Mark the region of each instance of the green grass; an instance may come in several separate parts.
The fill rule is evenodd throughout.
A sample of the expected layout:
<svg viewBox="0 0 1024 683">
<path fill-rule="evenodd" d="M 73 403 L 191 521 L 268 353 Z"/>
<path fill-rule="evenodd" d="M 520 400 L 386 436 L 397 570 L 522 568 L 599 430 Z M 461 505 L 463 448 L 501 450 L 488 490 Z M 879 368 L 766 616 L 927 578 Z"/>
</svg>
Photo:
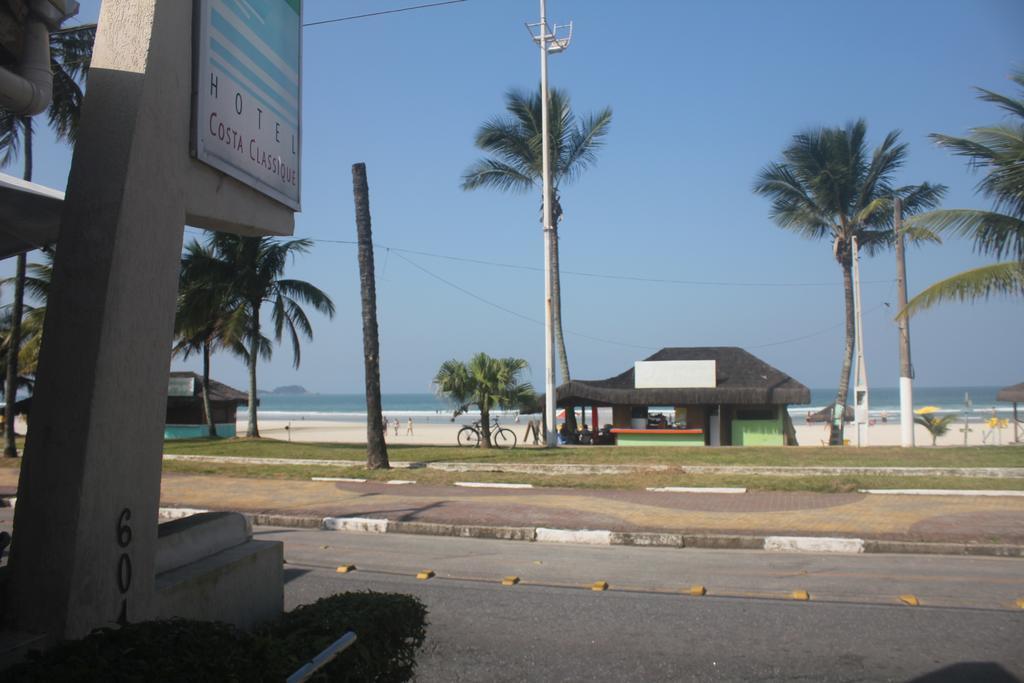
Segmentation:
<svg viewBox="0 0 1024 683">
<path fill-rule="evenodd" d="M 924 447 L 905 449 L 898 447 L 790 447 L 695 448 L 691 447 L 581 447 L 557 449 L 525 448 L 506 450 L 490 450 L 435 446 L 391 445 L 388 449 L 390 459 L 397 462 L 555 463 L 615 463 L 703 465 L 822 466 L 1000 467 L 1024 467 L 1024 446 Z M 268 439 L 200 439 L 167 441 L 164 453 L 300 459 L 365 460 L 366 450 L 364 445 L 328 443 L 291 443 Z"/>
<path fill-rule="evenodd" d="M 665 486 L 745 487 L 751 490 L 806 491 L 830 493 L 855 491 L 862 488 L 915 488 L 1024 490 L 1024 479 L 948 477 L 832 476 L 785 477 L 757 475 L 691 475 L 669 472 L 641 472 L 611 475 L 538 475 L 511 473 L 458 473 L 424 469 L 372 471 L 357 467 L 271 465 L 166 461 L 163 472 L 174 473 L 289 480 L 307 480 L 315 476 L 349 477 L 383 481 L 394 479 L 411 479 L 422 485 L 451 485 L 457 481 L 476 481 L 532 484 L 537 487 L 556 487 L 602 489 L 640 489 Z"/>
</svg>

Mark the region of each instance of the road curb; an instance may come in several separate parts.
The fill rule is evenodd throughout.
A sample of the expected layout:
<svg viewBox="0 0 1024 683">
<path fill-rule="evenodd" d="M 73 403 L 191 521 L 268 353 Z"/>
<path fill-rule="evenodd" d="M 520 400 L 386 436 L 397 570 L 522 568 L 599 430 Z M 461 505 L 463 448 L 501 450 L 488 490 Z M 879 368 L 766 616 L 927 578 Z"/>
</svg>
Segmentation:
<svg viewBox="0 0 1024 683">
<path fill-rule="evenodd" d="M 912 554 L 1024 558 L 1024 545 L 953 542 L 938 542 L 812 537 L 775 537 L 763 535 L 693 534 L 674 532 L 575 530 L 491 525 L 472 525 L 389 520 L 376 518 L 330 517 L 243 512 L 253 525 L 344 531 L 360 533 L 378 533 L 443 536 L 515 541 L 630 546 L 765 551 L 768 538 L 800 539 L 797 550 L 773 548 L 774 552 L 837 552 L 808 547 L 819 542 L 862 544 L 862 549 L 853 552 L 869 554 Z M 169 519 L 207 511 L 193 508 L 160 507 L 160 518 Z M 11 497 L 0 497 L 0 503 L 10 501 Z"/>
</svg>

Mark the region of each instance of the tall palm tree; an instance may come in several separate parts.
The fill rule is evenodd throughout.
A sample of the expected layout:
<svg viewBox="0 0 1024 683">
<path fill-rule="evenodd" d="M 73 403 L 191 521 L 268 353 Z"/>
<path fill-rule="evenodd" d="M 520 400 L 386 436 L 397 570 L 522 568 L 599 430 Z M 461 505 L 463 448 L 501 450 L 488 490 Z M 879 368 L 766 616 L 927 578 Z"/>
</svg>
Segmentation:
<svg viewBox="0 0 1024 683">
<path fill-rule="evenodd" d="M 985 170 L 986 174 L 978 185 L 978 192 L 993 202 L 992 210 L 952 209 L 933 211 L 916 217 L 912 222 L 940 232 L 950 232 L 972 238 L 977 252 L 1007 260 L 960 273 L 930 286 L 912 299 L 905 310 L 908 315 L 940 303 L 953 300 L 974 301 L 996 294 L 1024 296 L 1024 97 L 1015 98 L 979 88 L 979 99 L 995 104 L 1009 115 L 1010 120 L 1003 123 L 972 129 L 967 137 L 955 137 L 933 133 L 932 139 L 955 154 L 967 157 L 972 168 Z M 1024 90 L 1024 70 L 1012 74 L 1012 80 Z"/>
<path fill-rule="evenodd" d="M 896 187 L 892 185 L 893 176 L 906 160 L 907 144 L 898 142 L 898 131 L 890 132 L 870 155 L 866 143 L 866 122 L 859 120 L 841 128 L 817 128 L 798 133 L 783 151 L 783 161 L 771 163 L 761 170 L 754 184 L 754 191 L 772 200 L 771 217 L 778 226 L 809 239 L 830 239 L 834 257 L 842 268 L 845 312 L 845 345 L 835 406 L 841 415 L 847 403 L 854 339 L 853 287 L 852 278 L 853 238 L 870 255 L 893 244 L 891 208 L 893 196 L 901 196 L 907 215 L 936 205 L 946 190 L 945 186 L 926 183 L 916 186 Z M 831 423 L 830 444 L 843 444 L 843 420 Z M 911 239 L 929 237 L 923 233 L 909 233 Z"/>
<path fill-rule="evenodd" d="M 35 376 L 42 336 L 42 332 L 46 311 L 46 304 L 52 279 L 53 249 L 44 251 L 44 262 L 27 264 L 27 272 L 23 280 L 23 295 L 39 303 L 33 304 L 24 303 L 19 335 L 20 349 L 18 356 L 18 372 L 21 377 Z M 13 303 L 4 307 L 6 316 L 3 331 L 3 342 L 5 346 L 11 344 L 11 312 L 14 307 Z M 0 287 L 17 286 L 18 278 L 14 276 L 0 281 Z"/>
<path fill-rule="evenodd" d="M 476 134 L 475 143 L 478 148 L 492 155 L 479 160 L 470 166 L 463 175 L 462 189 L 469 190 L 485 187 L 514 192 L 542 191 L 542 103 L 539 89 L 533 94 L 511 89 L 505 96 L 508 116 L 491 119 L 482 125 Z M 563 216 L 560 191 L 562 186 L 578 179 L 587 168 L 596 163 L 597 152 L 603 144 L 612 120 L 612 112 L 609 107 L 580 119 L 572 111 L 569 95 L 563 90 L 551 89 L 549 96 L 550 165 L 553 189 L 552 282 L 552 315 L 562 381 L 567 383 L 571 379 L 562 326 L 559 266 L 558 227 Z"/>
<path fill-rule="evenodd" d="M 52 96 L 48 112 L 48 120 L 58 139 L 72 144 L 76 143 L 83 93 L 80 84 L 86 80 L 90 62 L 96 27 L 92 25 L 61 30 L 50 34 L 50 58 L 53 77 Z M 5 167 L 17 157 L 21 147 L 23 163 L 23 179 L 31 182 L 33 171 L 33 154 L 32 150 L 33 122 L 31 117 L 15 115 L 0 109 L 0 167 Z M 17 451 L 15 442 L 13 398 L 18 375 L 18 353 L 7 353 L 5 390 L 8 397 L 5 408 L 5 457 L 17 457 Z M 11 314 L 10 341 L 14 348 L 20 349 L 25 275 L 26 271 L 26 254 L 17 255 L 14 298 Z"/>
<path fill-rule="evenodd" d="M 194 239 L 187 247 L 181 263 L 180 280 L 175 321 L 176 342 L 172 352 L 186 359 L 193 353 L 201 353 L 203 362 L 202 397 L 208 437 L 213 438 L 217 437 L 210 399 L 210 359 L 212 351 L 219 347 L 232 347 L 241 340 L 245 322 L 244 309 L 231 300 L 231 281 L 209 281 L 203 277 L 202 264 L 214 258 L 214 254 Z"/>
<path fill-rule="evenodd" d="M 261 310 L 265 303 L 270 305 L 275 340 L 280 343 L 286 329 L 291 340 L 294 368 L 300 365 L 300 335 L 313 340 L 312 326 L 301 304 L 307 304 L 332 319 L 336 308 L 328 295 L 307 281 L 283 278 L 288 261 L 296 255 L 308 252 L 313 243 L 307 239 L 281 241 L 266 237 L 252 237 L 215 233 L 208 238 L 205 252 L 191 252 L 190 278 L 196 283 L 231 283 L 224 296 L 232 304 L 227 316 L 241 316 L 241 333 L 231 348 L 246 360 L 249 373 L 249 400 L 247 437 L 258 438 L 257 411 L 257 362 L 259 358 L 270 360 L 273 350 L 272 340 L 262 333 Z"/>
<path fill-rule="evenodd" d="M 520 381 L 519 374 L 528 367 L 527 362 L 520 358 L 493 358 L 482 352 L 473 356 L 467 364 L 454 359 L 443 362 L 434 379 L 434 383 L 437 393 L 448 398 L 457 408 L 459 413 L 476 404 L 481 414 L 481 433 L 480 448 L 491 448 L 490 429 L 490 412 L 494 407 L 511 408 L 521 405 L 534 392 L 531 386 Z"/>
</svg>

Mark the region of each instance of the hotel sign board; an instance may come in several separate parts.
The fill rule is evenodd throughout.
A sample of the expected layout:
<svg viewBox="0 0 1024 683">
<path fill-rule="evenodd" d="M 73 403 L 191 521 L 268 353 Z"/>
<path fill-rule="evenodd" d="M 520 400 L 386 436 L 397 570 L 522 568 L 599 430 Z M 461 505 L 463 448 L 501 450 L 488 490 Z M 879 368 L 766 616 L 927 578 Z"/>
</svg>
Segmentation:
<svg viewBox="0 0 1024 683">
<path fill-rule="evenodd" d="M 635 363 L 634 374 L 635 389 L 669 388 L 715 388 L 717 384 L 715 360 L 683 360 L 679 361 L 639 361 Z"/>
<path fill-rule="evenodd" d="M 242 182 L 296 211 L 300 210 L 302 10 L 300 0 L 195 0 L 192 153 L 197 159 Z"/>
</svg>

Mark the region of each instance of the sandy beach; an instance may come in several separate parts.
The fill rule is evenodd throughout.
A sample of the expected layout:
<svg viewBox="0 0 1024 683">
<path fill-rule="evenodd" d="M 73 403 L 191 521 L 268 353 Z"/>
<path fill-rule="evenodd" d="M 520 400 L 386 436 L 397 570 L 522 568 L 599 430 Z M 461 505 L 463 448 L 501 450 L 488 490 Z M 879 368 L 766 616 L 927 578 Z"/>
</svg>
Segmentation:
<svg viewBox="0 0 1024 683">
<path fill-rule="evenodd" d="M 344 422 L 321 420 L 260 420 L 260 432 L 263 437 L 304 442 L 366 443 L 366 424 L 359 422 Z M 464 424 L 448 422 L 444 417 L 428 422 L 414 422 L 412 435 L 407 434 L 407 421 L 400 422 L 397 436 L 393 427 L 389 427 L 386 439 L 389 444 L 437 445 L 455 446 L 457 432 Z M 1014 439 L 1012 424 L 1004 430 L 989 430 L 984 424 L 972 423 L 967 445 L 1009 445 Z M 900 446 L 900 427 L 898 423 L 876 423 L 868 429 L 870 445 L 881 446 Z M 827 445 L 827 425 L 801 423 L 799 417 L 795 426 L 799 443 L 802 447 Z M 961 423 L 952 426 L 946 435 L 938 439 L 938 446 L 956 446 L 964 443 Z M 502 425 L 514 431 L 519 445 L 523 445 L 526 428 L 526 420 L 517 424 L 511 421 Z M 915 437 L 917 446 L 931 446 L 931 437 L 922 426 L 915 425 Z M 856 438 L 853 426 L 847 426 L 847 437 L 853 445 Z M 239 420 L 237 427 L 239 434 L 244 434 L 246 423 Z M 1024 440 L 1024 426 L 1019 431 Z"/>
</svg>

